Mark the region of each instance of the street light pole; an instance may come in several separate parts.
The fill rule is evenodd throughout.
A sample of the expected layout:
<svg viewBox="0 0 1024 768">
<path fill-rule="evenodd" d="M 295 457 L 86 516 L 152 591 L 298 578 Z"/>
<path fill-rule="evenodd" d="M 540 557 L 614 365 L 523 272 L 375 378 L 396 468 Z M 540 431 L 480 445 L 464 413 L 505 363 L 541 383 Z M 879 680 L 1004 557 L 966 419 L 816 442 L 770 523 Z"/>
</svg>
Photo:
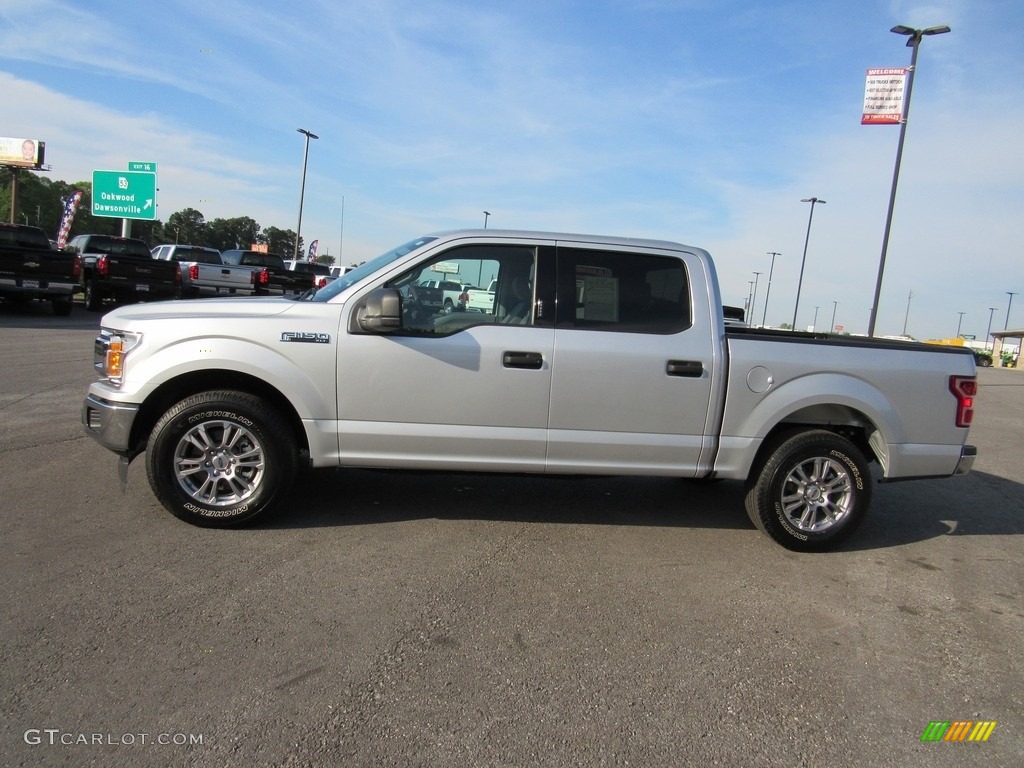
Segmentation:
<svg viewBox="0 0 1024 768">
<path fill-rule="evenodd" d="M 834 306 L 833 311 L 831 325 L 828 333 L 835 333 L 835 324 L 836 312 L 838 303 L 837 299 L 832 302 Z"/>
<path fill-rule="evenodd" d="M 484 228 L 487 228 L 487 225 L 488 219 L 491 214 L 487 211 L 483 211 L 484 215 Z"/>
<path fill-rule="evenodd" d="M 910 291 L 908 296 L 905 316 L 905 320 L 902 334 L 904 337 L 907 336 L 907 328 L 909 317 L 910 306 L 913 295 L 912 291 Z"/>
<path fill-rule="evenodd" d="M 762 321 L 762 327 L 766 326 L 766 316 L 774 266 L 775 257 L 782 254 L 778 252 L 767 252 L 767 254 L 772 256 L 771 264 L 769 273 L 768 282 L 766 289 L 765 301 L 764 305 Z"/>
<path fill-rule="evenodd" d="M 876 282 L 873 305 L 868 331 L 869 338 L 874 336 L 887 251 L 904 144 L 910 109 L 910 104 L 920 42 L 924 37 L 950 32 L 949 26 L 932 27 L 922 30 L 898 25 L 891 28 L 891 32 L 908 36 L 907 46 L 912 48 L 912 53 L 899 136 L 881 252 Z"/>
<path fill-rule="evenodd" d="M 1008 330 L 1008 322 L 1010 313 L 1010 309 L 1012 305 L 1012 300 L 1014 295 L 1017 295 L 1017 292 L 1006 291 L 1009 296 L 1008 304 L 1007 313 L 1004 324 L 1004 330 Z"/>
<path fill-rule="evenodd" d="M 813 213 L 815 204 L 824 204 L 827 202 L 816 197 L 802 199 L 801 202 L 809 202 L 811 204 L 800 271 L 793 318 L 792 330 L 796 331 L 796 325 L 800 296 L 805 265 L 811 225 L 813 218 Z"/>
<path fill-rule="evenodd" d="M 957 329 L 956 338 L 960 338 L 961 333 L 962 319 L 965 313 L 966 312 L 960 311 L 962 312 L 958 312 L 959 319 L 958 320 L 958 325 Z"/>
<path fill-rule="evenodd" d="M 755 277 L 753 293 L 750 310 L 750 316 L 753 321 L 754 315 L 754 309 L 756 305 L 756 296 L 758 284 L 759 276 L 762 272 L 754 271 Z"/>
<path fill-rule="evenodd" d="M 988 348 L 990 343 L 991 335 L 991 330 L 993 315 L 997 308 L 990 307 L 990 316 L 986 338 L 986 348 Z"/>
<path fill-rule="evenodd" d="M 296 130 L 305 136 L 305 143 L 304 156 L 298 215 L 298 221 L 297 226 L 293 259 L 297 261 L 299 258 L 299 245 L 301 233 L 301 226 L 304 197 L 304 191 L 308 159 L 309 139 L 318 139 L 318 136 L 305 129 L 300 128 Z"/>
</svg>

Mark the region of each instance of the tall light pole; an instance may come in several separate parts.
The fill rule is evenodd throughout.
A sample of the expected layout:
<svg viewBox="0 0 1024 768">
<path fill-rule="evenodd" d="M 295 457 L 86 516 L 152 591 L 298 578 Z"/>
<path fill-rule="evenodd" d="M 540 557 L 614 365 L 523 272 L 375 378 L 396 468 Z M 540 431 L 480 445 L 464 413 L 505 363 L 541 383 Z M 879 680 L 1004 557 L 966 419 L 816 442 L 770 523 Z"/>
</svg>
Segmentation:
<svg viewBox="0 0 1024 768">
<path fill-rule="evenodd" d="M 753 327 L 751 321 L 751 302 L 754 286 L 754 281 L 748 281 L 748 294 L 745 305 L 744 319 L 749 327 Z"/>
<path fill-rule="evenodd" d="M 487 211 L 483 211 L 484 217 L 484 228 L 487 228 L 487 225 L 488 219 L 491 214 Z"/>
<path fill-rule="evenodd" d="M 771 264 L 768 279 L 768 283 L 766 289 L 765 300 L 762 321 L 762 328 L 766 323 L 766 316 L 771 285 L 774 266 L 775 257 L 782 254 L 778 252 L 767 252 L 767 254 L 772 256 Z"/>
<path fill-rule="evenodd" d="M 997 308 L 990 307 L 990 316 L 986 338 L 986 348 L 988 348 L 990 343 L 991 335 L 991 330 L 993 315 Z"/>
<path fill-rule="evenodd" d="M 1012 305 L 1012 299 L 1014 295 L 1017 295 L 1017 292 L 1006 291 L 1009 297 L 1007 312 L 1004 324 L 1004 330 L 1008 330 L 1008 322 L 1010 313 L 1010 309 Z"/>
<path fill-rule="evenodd" d="M 833 302 L 834 307 L 833 308 L 832 318 L 829 332 L 831 333 L 835 332 L 835 323 L 836 313 L 838 302 L 839 301 L 835 300 Z"/>
<path fill-rule="evenodd" d="M 946 26 L 933 27 L 921 30 L 901 25 L 891 28 L 891 32 L 908 36 L 907 46 L 912 48 L 912 53 L 898 141 L 885 227 L 875 289 L 873 306 L 868 331 L 869 338 L 874 336 L 882 283 L 900 170 L 902 155 L 910 109 L 910 104 L 918 54 L 920 43 L 923 37 L 950 32 L 950 27 Z"/>
<path fill-rule="evenodd" d="M 796 331 L 796 325 L 800 296 L 805 265 L 811 225 L 813 218 L 813 213 L 815 204 L 824 204 L 827 202 L 816 197 L 802 199 L 801 202 L 807 202 L 811 203 L 810 211 L 807 228 L 800 271 L 793 318 L 792 330 Z"/>
<path fill-rule="evenodd" d="M 318 136 L 305 129 L 300 128 L 296 131 L 305 135 L 305 145 L 302 178 L 300 190 L 300 195 L 297 227 L 293 259 L 297 261 L 299 258 L 299 245 L 301 233 L 301 226 L 305 184 L 307 167 L 309 143 L 309 139 L 318 139 Z"/>
<path fill-rule="evenodd" d="M 910 306 L 913 295 L 912 291 L 910 291 L 908 297 L 904 323 L 902 335 L 907 337 L 907 328 L 909 317 Z"/>
<path fill-rule="evenodd" d="M 958 312 L 959 319 L 958 320 L 958 325 L 957 329 L 956 338 L 959 338 L 961 333 L 962 319 L 965 313 L 966 312 L 960 311 L 962 312 Z"/>
<path fill-rule="evenodd" d="M 754 317 L 754 308 L 756 305 L 756 296 L 758 284 L 759 277 L 762 272 L 754 271 L 755 278 L 754 285 L 753 294 L 751 302 L 750 314 L 752 321 Z"/>
<path fill-rule="evenodd" d="M 817 330 L 816 326 L 816 322 L 820 306 L 815 306 L 815 311 L 814 316 L 812 322 L 812 329 Z"/>
</svg>

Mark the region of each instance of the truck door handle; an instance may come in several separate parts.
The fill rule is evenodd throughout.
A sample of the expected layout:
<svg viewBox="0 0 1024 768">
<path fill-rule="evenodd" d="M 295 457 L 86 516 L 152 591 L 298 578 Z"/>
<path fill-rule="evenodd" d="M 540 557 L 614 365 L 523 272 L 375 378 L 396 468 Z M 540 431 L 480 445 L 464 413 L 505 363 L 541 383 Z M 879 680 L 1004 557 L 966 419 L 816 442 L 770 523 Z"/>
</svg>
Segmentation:
<svg viewBox="0 0 1024 768">
<path fill-rule="evenodd" d="M 543 357 L 541 353 L 533 352 L 511 351 L 505 351 L 502 358 L 503 366 L 507 368 L 517 368 L 533 370 L 541 370 L 543 363 Z"/>
<path fill-rule="evenodd" d="M 703 363 L 699 361 L 671 360 L 667 362 L 666 371 L 668 376 L 689 377 L 695 378 L 701 376 L 704 371 Z"/>
</svg>

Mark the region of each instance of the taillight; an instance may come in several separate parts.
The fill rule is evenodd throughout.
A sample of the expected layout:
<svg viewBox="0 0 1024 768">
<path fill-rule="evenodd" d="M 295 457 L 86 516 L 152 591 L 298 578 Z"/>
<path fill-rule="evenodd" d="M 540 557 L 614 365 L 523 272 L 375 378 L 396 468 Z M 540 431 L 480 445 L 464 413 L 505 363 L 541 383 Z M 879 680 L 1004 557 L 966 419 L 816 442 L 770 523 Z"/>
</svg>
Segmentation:
<svg viewBox="0 0 1024 768">
<path fill-rule="evenodd" d="M 327 285 L 327 281 L 326 277 L 319 276 L 321 277 L 314 278 L 314 286 L 318 289 L 325 287 Z"/>
<path fill-rule="evenodd" d="M 109 269 L 108 256 L 104 254 L 98 257 L 95 266 L 96 272 L 101 276 L 108 276 Z"/>
<path fill-rule="evenodd" d="M 265 286 L 269 284 L 269 274 L 268 269 L 264 268 L 258 270 L 254 273 L 254 277 L 256 284 L 261 286 Z"/>
<path fill-rule="evenodd" d="M 81 270 L 82 265 L 81 258 L 80 254 L 75 253 L 73 260 L 73 275 L 75 278 L 79 278 L 81 274 L 82 268 Z"/>
<path fill-rule="evenodd" d="M 194 282 L 199 280 L 199 268 L 198 264 L 190 264 L 188 270 L 189 280 Z"/>
<path fill-rule="evenodd" d="M 468 296 L 468 292 L 461 292 L 458 298 L 459 302 L 464 303 L 468 303 L 469 298 Z"/>
<path fill-rule="evenodd" d="M 959 376 L 950 376 L 949 385 L 950 390 L 957 400 L 957 408 L 955 422 L 956 427 L 966 428 L 970 426 L 973 420 L 974 400 L 977 393 L 977 382 L 975 377 Z"/>
</svg>

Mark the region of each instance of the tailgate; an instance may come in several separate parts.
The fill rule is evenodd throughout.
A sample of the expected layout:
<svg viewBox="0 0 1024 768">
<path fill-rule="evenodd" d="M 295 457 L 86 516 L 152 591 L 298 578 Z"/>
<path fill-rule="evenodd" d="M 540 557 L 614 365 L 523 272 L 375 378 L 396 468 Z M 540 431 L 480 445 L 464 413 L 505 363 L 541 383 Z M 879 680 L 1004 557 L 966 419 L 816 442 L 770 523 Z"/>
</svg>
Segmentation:
<svg viewBox="0 0 1024 768">
<path fill-rule="evenodd" d="M 226 265 L 208 264 L 198 264 L 199 274 L 199 280 L 193 281 L 193 285 L 215 289 L 219 292 L 232 293 L 252 293 L 253 279 L 252 269 L 247 267 L 234 267 Z"/>
<path fill-rule="evenodd" d="M 27 251 L 21 253 L 0 254 L 0 278 L 16 281 L 20 287 L 35 288 L 46 288 L 53 284 L 66 284 L 79 282 L 74 270 L 74 257 L 70 254 L 46 251 Z M 28 284 L 22 286 L 23 281 Z"/>
<path fill-rule="evenodd" d="M 107 254 L 106 258 L 107 262 L 107 272 L 106 279 L 115 286 L 124 286 L 116 290 L 128 288 L 139 294 L 149 294 L 154 296 L 173 295 L 177 287 L 177 277 L 178 267 L 176 263 L 148 258 Z"/>
</svg>

